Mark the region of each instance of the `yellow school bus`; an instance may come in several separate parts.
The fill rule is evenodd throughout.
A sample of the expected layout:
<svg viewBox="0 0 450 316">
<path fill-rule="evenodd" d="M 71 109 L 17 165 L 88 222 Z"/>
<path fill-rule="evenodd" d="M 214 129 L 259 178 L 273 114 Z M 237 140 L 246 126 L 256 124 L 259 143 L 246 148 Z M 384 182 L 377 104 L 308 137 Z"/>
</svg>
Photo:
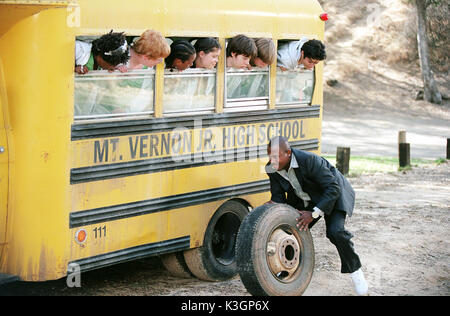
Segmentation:
<svg viewBox="0 0 450 316">
<path fill-rule="evenodd" d="M 81 272 L 150 256 L 162 256 L 168 267 L 182 266 L 197 277 L 208 280 L 223 280 L 236 275 L 234 248 L 237 230 L 247 212 L 270 199 L 268 178 L 263 169 L 267 161 L 266 146 L 271 136 L 285 135 L 294 147 L 320 153 L 321 123 L 323 98 L 322 83 L 323 63 L 319 63 L 313 71 L 280 72 L 275 62 L 266 69 L 228 71 L 225 64 L 225 48 L 228 40 L 239 33 L 252 38 L 271 38 L 277 46 L 286 41 L 305 37 L 323 40 L 324 22 L 319 18 L 323 11 L 317 0 L 178 1 L 172 0 L 90 0 L 64 1 L 36 0 L 18 1 L 0 0 L 0 273 L 28 281 L 41 281 L 63 278 L 77 266 Z M 131 38 L 149 29 L 158 30 L 167 38 L 191 38 L 215 37 L 223 47 L 215 70 L 194 69 L 180 73 L 169 73 L 161 62 L 153 69 L 119 72 L 93 71 L 84 76 L 74 74 L 75 39 L 91 40 L 112 30 L 123 32 Z M 240 87 L 257 80 L 263 88 L 256 92 L 243 91 L 230 95 L 228 81 L 240 77 Z M 138 88 L 128 83 L 137 81 L 141 84 Z"/>
</svg>

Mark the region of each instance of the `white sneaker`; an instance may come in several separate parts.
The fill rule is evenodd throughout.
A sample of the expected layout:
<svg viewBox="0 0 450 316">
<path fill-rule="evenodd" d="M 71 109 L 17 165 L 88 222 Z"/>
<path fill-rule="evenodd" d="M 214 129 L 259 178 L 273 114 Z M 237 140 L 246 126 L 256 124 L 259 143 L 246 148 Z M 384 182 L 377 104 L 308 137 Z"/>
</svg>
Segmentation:
<svg viewBox="0 0 450 316">
<path fill-rule="evenodd" d="M 350 274 L 355 290 L 355 291 L 359 296 L 363 296 L 368 295 L 368 285 L 364 277 L 364 275 L 361 269 L 361 268 L 356 271 Z"/>
</svg>

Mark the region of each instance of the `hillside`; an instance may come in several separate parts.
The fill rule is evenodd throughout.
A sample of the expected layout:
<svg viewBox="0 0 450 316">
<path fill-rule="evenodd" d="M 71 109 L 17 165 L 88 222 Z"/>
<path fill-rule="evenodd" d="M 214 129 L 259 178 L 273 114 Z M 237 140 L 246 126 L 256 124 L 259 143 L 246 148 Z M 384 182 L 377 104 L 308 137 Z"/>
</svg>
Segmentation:
<svg viewBox="0 0 450 316">
<path fill-rule="evenodd" d="M 440 147 L 445 145 L 446 137 L 450 137 L 450 101 L 445 99 L 443 105 L 435 105 L 415 98 L 423 86 L 417 51 L 416 36 L 416 12 L 413 6 L 402 0 L 376 0 L 362 1 L 340 0 L 322 0 L 321 4 L 330 17 L 326 25 L 325 42 L 327 49 L 327 59 L 325 63 L 324 81 L 337 80 L 337 84 L 331 86 L 324 84 L 323 153 L 335 153 L 335 146 L 350 146 L 353 153 L 395 156 L 397 134 L 398 130 L 406 130 L 410 140 L 412 156 L 435 158 L 446 156 L 440 153 Z M 447 38 L 436 49 L 432 44 L 433 67 L 440 91 L 445 95 L 450 96 L 450 83 L 448 61 L 449 42 Z M 428 144 L 436 145 L 435 151 L 427 155 Z M 442 21 L 445 25 L 439 27 L 448 29 L 448 18 Z M 389 148 L 381 145 L 389 144 Z M 436 129 L 430 131 L 431 126 Z M 418 152 L 420 145 L 422 151 Z"/>
</svg>

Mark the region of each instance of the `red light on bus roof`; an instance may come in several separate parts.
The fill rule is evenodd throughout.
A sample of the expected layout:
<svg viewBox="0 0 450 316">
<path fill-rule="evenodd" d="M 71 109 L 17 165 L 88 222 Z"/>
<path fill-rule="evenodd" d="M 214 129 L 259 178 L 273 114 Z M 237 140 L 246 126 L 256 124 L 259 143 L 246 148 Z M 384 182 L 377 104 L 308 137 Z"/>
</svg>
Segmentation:
<svg viewBox="0 0 450 316">
<path fill-rule="evenodd" d="M 320 14 L 320 19 L 323 21 L 327 21 L 328 19 L 328 14 L 327 13 L 324 13 Z"/>
</svg>

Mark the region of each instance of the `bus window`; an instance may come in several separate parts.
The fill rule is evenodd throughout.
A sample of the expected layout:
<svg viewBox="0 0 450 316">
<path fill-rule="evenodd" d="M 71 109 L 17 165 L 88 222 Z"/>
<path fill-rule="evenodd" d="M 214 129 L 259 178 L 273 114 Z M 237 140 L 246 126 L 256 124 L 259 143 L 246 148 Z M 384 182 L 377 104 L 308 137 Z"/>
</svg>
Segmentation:
<svg viewBox="0 0 450 316">
<path fill-rule="evenodd" d="M 192 68 L 180 71 L 170 69 L 166 69 L 164 75 L 164 90 L 163 101 L 164 113 L 168 114 L 172 113 L 193 112 L 213 112 L 215 105 L 216 77 L 216 69 L 211 69 Z"/>
<path fill-rule="evenodd" d="M 269 68 L 255 68 L 251 70 L 231 69 L 226 70 L 226 107 L 239 107 L 257 105 L 255 106 L 264 106 L 265 109 L 269 102 Z"/>
<path fill-rule="evenodd" d="M 209 113 L 213 112 L 215 107 L 216 75 L 216 68 L 209 69 L 203 68 L 192 68 L 192 65 L 183 70 L 179 70 L 173 67 L 167 66 L 167 57 L 164 75 L 164 85 L 163 102 L 164 114 L 169 115 L 182 114 Z M 186 47 L 186 45 L 179 45 L 180 55 L 187 60 L 191 60 L 189 55 L 193 49 L 195 53 L 195 47 Z M 196 40 L 191 42 L 189 38 L 181 37 L 166 38 L 170 45 L 175 42 L 186 41 L 193 45 L 195 44 Z"/>
<path fill-rule="evenodd" d="M 269 82 L 270 74 L 269 67 L 260 68 L 254 67 L 250 70 L 242 66 L 242 61 L 236 62 L 238 66 L 229 65 L 227 61 L 225 76 L 226 85 L 225 86 L 225 102 L 224 107 L 225 109 L 246 110 L 266 109 L 269 103 L 269 96 L 270 86 Z M 252 57 L 257 57 L 257 49 L 255 44 L 255 55 Z M 227 52 L 227 59 L 230 59 L 229 52 Z M 247 58 L 250 63 L 251 56 Z M 244 37 L 247 42 L 249 38 Z M 250 64 L 246 67 L 250 68 Z"/>
<path fill-rule="evenodd" d="M 276 106 L 303 105 L 311 105 L 315 82 L 315 65 L 320 61 L 316 61 L 312 64 L 305 64 L 304 59 L 303 45 L 311 42 L 308 38 L 303 37 L 299 40 L 278 40 L 276 88 Z"/>
<path fill-rule="evenodd" d="M 309 70 L 297 68 L 298 69 L 284 71 L 277 67 L 276 86 L 276 106 L 305 104 L 311 104 L 314 88 L 314 70 Z"/>
<path fill-rule="evenodd" d="M 74 111 L 75 119 L 103 118 L 127 115 L 146 114 L 153 113 L 155 71 L 152 69 L 145 69 L 141 70 L 135 70 L 124 73 L 117 72 L 109 73 L 106 71 L 92 71 L 83 75 L 75 75 L 74 98 Z"/>
</svg>

